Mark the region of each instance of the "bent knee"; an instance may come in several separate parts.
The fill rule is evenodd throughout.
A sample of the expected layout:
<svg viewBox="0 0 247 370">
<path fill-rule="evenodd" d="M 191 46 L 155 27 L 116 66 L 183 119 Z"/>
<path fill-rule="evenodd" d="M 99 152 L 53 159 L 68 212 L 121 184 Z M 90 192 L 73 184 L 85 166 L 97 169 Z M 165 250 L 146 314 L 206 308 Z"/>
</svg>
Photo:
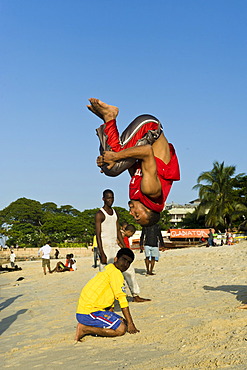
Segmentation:
<svg viewBox="0 0 247 370">
<path fill-rule="evenodd" d="M 124 335 L 127 331 L 127 325 L 126 327 L 125 323 L 122 322 L 116 330 L 116 334 L 119 336 L 120 336 Z"/>
</svg>

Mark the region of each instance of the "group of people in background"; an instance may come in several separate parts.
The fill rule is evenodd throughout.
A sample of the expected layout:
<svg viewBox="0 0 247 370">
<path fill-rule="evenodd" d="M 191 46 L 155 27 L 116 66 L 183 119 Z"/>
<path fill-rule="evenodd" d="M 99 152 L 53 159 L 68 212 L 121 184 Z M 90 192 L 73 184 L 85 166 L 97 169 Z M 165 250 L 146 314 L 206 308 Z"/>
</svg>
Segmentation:
<svg viewBox="0 0 247 370">
<path fill-rule="evenodd" d="M 76 259 L 75 261 L 74 256 L 72 253 L 66 255 L 66 260 L 65 264 L 61 261 L 57 262 L 57 263 L 54 269 L 51 269 L 50 259 L 50 255 L 52 250 L 50 241 L 48 241 L 45 245 L 40 248 L 38 252 L 38 256 L 42 255 L 41 256 L 42 260 L 42 264 L 44 275 L 46 275 L 46 268 L 48 269 L 49 273 L 58 272 L 74 271 L 77 269 L 76 264 Z M 59 252 L 57 248 L 55 251 L 55 258 L 58 259 Z"/>
<path fill-rule="evenodd" d="M 217 232 L 213 229 L 210 228 L 209 231 L 207 243 L 207 246 L 210 247 L 226 245 L 232 245 L 234 240 L 232 232 L 231 232 L 228 230 L 227 229 L 223 235 L 220 231 Z"/>
</svg>

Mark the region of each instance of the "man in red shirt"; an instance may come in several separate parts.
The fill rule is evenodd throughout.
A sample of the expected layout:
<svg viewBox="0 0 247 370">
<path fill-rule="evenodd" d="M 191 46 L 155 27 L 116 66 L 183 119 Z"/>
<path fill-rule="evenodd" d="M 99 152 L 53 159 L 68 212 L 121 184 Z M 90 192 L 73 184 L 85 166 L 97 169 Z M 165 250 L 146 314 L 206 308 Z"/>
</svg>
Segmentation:
<svg viewBox="0 0 247 370">
<path fill-rule="evenodd" d="M 101 155 L 97 158 L 97 164 L 106 175 L 111 176 L 116 176 L 128 169 L 131 176 L 129 191 L 130 203 L 129 201 L 130 212 L 137 222 L 142 226 L 154 224 L 158 222 L 160 213 L 163 209 L 173 182 L 180 179 L 179 166 L 175 150 L 172 145 L 168 143 L 160 123 L 154 116 L 148 115 L 143 115 L 138 117 L 125 129 L 120 139 L 116 124 L 116 118 L 118 114 L 118 108 L 104 103 L 98 99 L 91 98 L 88 109 L 102 119 L 105 122 L 96 130 L 100 140 L 100 151 Z"/>
</svg>

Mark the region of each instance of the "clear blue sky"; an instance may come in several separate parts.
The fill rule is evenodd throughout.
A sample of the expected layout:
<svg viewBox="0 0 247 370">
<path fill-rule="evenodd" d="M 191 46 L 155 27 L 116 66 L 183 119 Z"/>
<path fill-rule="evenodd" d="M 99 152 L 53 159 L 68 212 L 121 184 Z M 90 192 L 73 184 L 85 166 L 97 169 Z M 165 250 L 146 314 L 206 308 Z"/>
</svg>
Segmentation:
<svg viewBox="0 0 247 370">
<path fill-rule="evenodd" d="M 93 1 L 75 0 L 0 0 L 0 86 L 0 118 L 1 122 L 0 137 L 0 210 L 22 196 L 42 202 L 53 201 L 59 206 L 69 204 L 80 210 L 101 206 L 102 191 L 106 188 L 114 189 L 116 197 L 115 205 L 127 208 L 129 177 L 127 173 L 113 179 L 100 174 L 95 162 L 98 151 L 98 140 L 94 132 L 101 122 L 86 109 L 88 97 L 97 97 L 120 108 L 118 123 L 121 132 L 136 115 L 147 113 L 157 116 L 163 124 L 166 135 L 176 148 L 181 168 L 181 181 L 174 184 L 167 202 L 186 203 L 196 198 L 198 194 L 192 188 L 201 172 L 212 169 L 213 161 L 225 161 L 225 165 L 236 165 L 236 173 L 246 172 L 246 160 L 247 44 L 247 2 L 243 0 L 97 0 Z"/>
</svg>

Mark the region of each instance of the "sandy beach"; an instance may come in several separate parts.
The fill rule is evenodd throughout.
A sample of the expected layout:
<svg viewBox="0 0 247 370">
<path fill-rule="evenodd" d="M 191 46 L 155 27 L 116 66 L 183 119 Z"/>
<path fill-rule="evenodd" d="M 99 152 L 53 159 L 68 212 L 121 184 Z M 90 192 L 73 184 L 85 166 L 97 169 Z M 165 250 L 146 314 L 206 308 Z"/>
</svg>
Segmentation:
<svg viewBox="0 0 247 370">
<path fill-rule="evenodd" d="M 75 313 L 78 298 L 82 287 L 96 272 L 92 267 L 93 257 L 80 257 L 77 261 L 78 270 L 74 272 L 58 273 L 43 275 L 40 261 L 25 261 L 17 264 L 22 267 L 22 271 L 1 274 L 1 364 L 3 368 L 33 369 L 38 368 L 56 369 L 64 366 L 73 369 L 171 369 L 247 369 L 247 310 L 236 309 L 242 302 L 247 303 L 247 281 L 246 266 L 247 240 L 236 245 L 210 248 L 192 248 L 166 251 L 161 254 L 160 262 L 155 265 L 155 276 L 145 276 L 143 255 L 136 251 L 136 259 L 134 265 L 141 290 L 141 296 L 151 298 L 152 302 L 140 303 L 133 303 L 130 298 L 130 309 L 136 325 L 141 333 L 115 338 L 85 337 L 82 343 L 73 345 L 76 324 Z M 116 312 L 121 312 L 117 305 Z M 51 266 L 56 264 L 54 259 Z M 23 280 L 17 281 L 20 276 Z"/>
</svg>

